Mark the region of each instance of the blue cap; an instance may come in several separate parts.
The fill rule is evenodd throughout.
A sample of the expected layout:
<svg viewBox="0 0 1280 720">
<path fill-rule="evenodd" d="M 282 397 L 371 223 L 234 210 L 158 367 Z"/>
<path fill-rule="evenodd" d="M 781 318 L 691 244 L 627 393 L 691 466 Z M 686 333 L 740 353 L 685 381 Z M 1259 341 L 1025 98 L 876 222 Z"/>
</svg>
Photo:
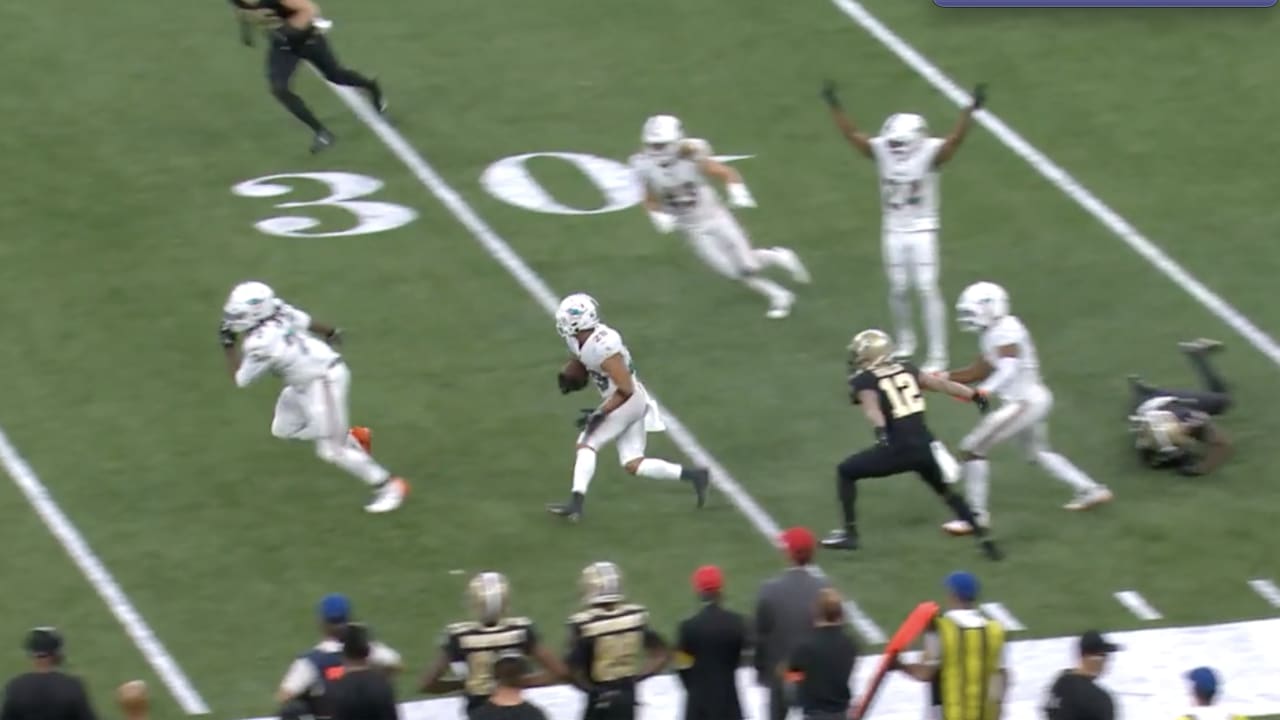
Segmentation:
<svg viewBox="0 0 1280 720">
<path fill-rule="evenodd" d="M 318 607 L 320 618 L 325 622 L 335 624 L 348 622 L 351 615 L 351 604 L 347 596 L 337 593 L 330 593 L 323 598 Z"/>
<path fill-rule="evenodd" d="M 946 588 L 962 602 L 973 602 L 977 598 L 979 590 L 979 582 L 973 574 L 965 571 L 956 571 L 947 576 L 945 583 Z"/>
<path fill-rule="evenodd" d="M 1188 680 L 1192 683 L 1195 694 L 1200 697 L 1208 699 L 1213 697 L 1217 694 L 1218 686 L 1218 679 L 1214 671 L 1208 667 L 1199 667 L 1190 671 L 1187 675 Z"/>
</svg>

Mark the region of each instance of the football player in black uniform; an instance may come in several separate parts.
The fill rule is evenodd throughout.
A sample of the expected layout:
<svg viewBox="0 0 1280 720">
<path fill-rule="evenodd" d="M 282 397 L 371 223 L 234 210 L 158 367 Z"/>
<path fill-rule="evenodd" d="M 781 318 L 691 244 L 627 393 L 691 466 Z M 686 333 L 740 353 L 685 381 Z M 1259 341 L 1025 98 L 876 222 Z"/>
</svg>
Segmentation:
<svg viewBox="0 0 1280 720">
<path fill-rule="evenodd" d="M 844 459 L 837 467 L 838 492 L 845 526 L 832 532 L 821 543 L 826 548 L 852 550 L 858 547 L 855 508 L 858 480 L 915 472 L 938 494 L 960 519 L 973 524 L 973 513 L 963 497 L 951 491 L 943 466 L 957 472 L 956 463 L 941 443 L 936 441 L 926 423 L 923 390 L 942 392 L 962 400 L 973 401 L 982 414 L 990 407 L 986 396 L 973 388 L 921 372 L 912 365 L 895 359 L 892 341 L 886 333 L 873 328 L 856 334 L 849 345 L 850 391 L 852 403 L 859 404 L 873 427 L 877 444 Z M 977 535 L 982 551 L 989 559 L 1000 560 L 1000 551 L 984 531 Z"/>
<path fill-rule="evenodd" d="M 314 154 L 334 144 L 335 137 L 315 116 L 299 96 L 290 89 L 291 79 L 301 59 L 310 62 L 329 83 L 362 88 L 369 94 L 370 100 L 380 113 L 386 111 L 386 102 L 378 82 L 340 64 L 323 33 L 331 23 L 320 18 L 318 8 L 312 0 L 229 0 L 238 11 L 242 43 L 253 46 L 252 24 L 266 27 L 269 46 L 267 57 L 267 74 L 272 95 L 314 132 L 314 138 L 311 150 Z"/>
<path fill-rule="evenodd" d="M 569 668 L 576 684 L 588 692 L 584 720 L 633 720 L 635 716 L 636 684 L 665 668 L 672 655 L 667 644 L 650 626 L 647 610 L 643 606 L 626 602 L 621 587 L 621 573 L 612 562 L 596 562 L 584 569 L 580 579 L 584 609 L 569 618 Z"/>
<path fill-rule="evenodd" d="M 1151 386 L 1135 375 L 1129 378 L 1132 391 L 1129 420 L 1135 448 L 1144 464 L 1156 469 L 1172 469 L 1183 475 L 1196 476 L 1211 472 L 1220 466 L 1231 454 L 1232 446 L 1226 435 L 1210 418 L 1222 414 L 1232 405 L 1228 386 L 1208 360 L 1208 354 L 1221 349 L 1221 343 L 1204 338 L 1179 344 L 1203 382 L 1204 390 L 1172 389 Z"/>
<path fill-rule="evenodd" d="M 466 698 L 466 711 L 469 716 L 485 704 L 495 687 L 493 666 L 500 655 L 516 652 L 535 659 L 542 665 L 545 672 L 525 678 L 527 687 L 567 681 L 570 675 L 561 660 L 541 644 L 532 621 L 523 617 L 507 617 L 509 587 L 506 578 L 498 572 L 482 572 L 469 582 L 467 597 L 476 619 L 452 624 L 445 629 L 440 655 L 424 676 L 420 689 L 429 693 L 444 693 L 462 690 Z M 445 679 L 446 675 L 456 663 L 465 669 L 462 679 Z"/>
</svg>

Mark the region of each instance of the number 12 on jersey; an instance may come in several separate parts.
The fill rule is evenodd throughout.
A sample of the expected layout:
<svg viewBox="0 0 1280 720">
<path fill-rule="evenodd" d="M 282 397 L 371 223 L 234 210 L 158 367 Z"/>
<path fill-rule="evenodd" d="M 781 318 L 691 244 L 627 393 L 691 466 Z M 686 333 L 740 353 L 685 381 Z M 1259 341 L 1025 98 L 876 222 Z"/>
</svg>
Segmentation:
<svg viewBox="0 0 1280 720">
<path fill-rule="evenodd" d="M 898 419 L 925 411 L 925 402 L 915 377 L 909 372 L 902 372 L 892 376 L 881 378 L 878 384 L 879 389 L 884 393 L 889 402 L 893 418 Z"/>
</svg>

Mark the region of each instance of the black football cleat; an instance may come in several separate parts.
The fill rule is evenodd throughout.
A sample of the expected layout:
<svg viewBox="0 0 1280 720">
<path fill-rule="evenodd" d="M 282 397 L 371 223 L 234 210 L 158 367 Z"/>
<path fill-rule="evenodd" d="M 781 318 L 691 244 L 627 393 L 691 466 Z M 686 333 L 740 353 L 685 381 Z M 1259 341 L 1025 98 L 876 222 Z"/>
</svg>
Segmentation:
<svg viewBox="0 0 1280 720">
<path fill-rule="evenodd" d="M 320 130 L 314 137 L 310 150 L 311 154 L 317 154 L 331 147 L 336 141 L 335 136 L 327 130 Z"/>
<path fill-rule="evenodd" d="M 576 523 L 581 520 L 583 513 L 584 496 L 580 493 L 573 493 L 569 502 L 565 503 L 553 503 L 547 504 L 546 509 L 550 514 L 565 518 L 568 522 Z"/>
<path fill-rule="evenodd" d="M 372 85 L 369 90 L 371 104 L 375 107 L 379 114 L 386 114 L 388 107 L 388 103 L 378 81 L 374 80 Z"/>
<path fill-rule="evenodd" d="M 857 535 L 847 533 L 845 529 L 838 529 L 830 532 L 820 543 L 824 548 L 842 550 L 856 550 L 860 547 Z"/>
<path fill-rule="evenodd" d="M 704 468 L 691 468 L 687 470 L 688 476 L 696 495 L 696 508 L 704 508 L 706 501 L 710 482 L 708 469 Z"/>
<path fill-rule="evenodd" d="M 980 542 L 980 549 L 986 558 L 993 561 L 1001 561 L 1004 557 L 1002 551 L 997 547 L 993 540 L 985 539 Z"/>
</svg>

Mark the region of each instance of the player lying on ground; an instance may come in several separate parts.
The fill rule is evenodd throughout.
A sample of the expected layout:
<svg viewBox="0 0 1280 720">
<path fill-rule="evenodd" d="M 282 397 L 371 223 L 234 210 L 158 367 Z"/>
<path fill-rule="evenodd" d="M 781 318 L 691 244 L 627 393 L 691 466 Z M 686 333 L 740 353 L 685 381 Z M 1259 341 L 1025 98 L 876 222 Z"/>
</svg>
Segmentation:
<svg viewBox="0 0 1280 720">
<path fill-rule="evenodd" d="M 690 481 L 695 492 L 698 508 L 704 506 L 709 480 L 709 471 L 645 456 L 647 433 L 666 430 L 657 407 L 636 375 L 631 356 L 619 333 L 599 320 L 598 305 L 591 296 L 577 292 L 563 299 L 556 312 L 557 330 L 568 346 L 572 358 L 558 377 L 561 393 L 583 389 L 589 379 L 594 382 L 604 401 L 598 408 L 584 411 L 580 421 L 572 479 L 572 492 L 569 502 L 548 504 L 547 512 L 575 521 L 581 519 L 587 490 L 595 473 L 598 449 L 615 440 L 620 465 L 630 474 L 659 479 Z"/>
<path fill-rule="evenodd" d="M 317 456 L 362 480 L 374 490 L 374 497 L 364 508 L 371 513 L 387 512 L 400 507 L 409 488 L 404 480 L 389 473 L 370 456 L 371 438 L 369 428 L 348 426 L 348 398 L 351 374 L 341 355 L 333 349 L 341 337 L 339 329 L 313 322 L 308 314 L 280 300 L 269 286 L 252 280 L 235 286 L 225 304 L 219 336 L 234 383 L 243 389 L 267 372 L 280 376 L 285 384 L 277 400 L 271 431 L 278 438 L 314 441 Z"/>
<path fill-rule="evenodd" d="M 645 190 L 645 207 L 658 231 L 664 234 L 678 228 L 702 261 L 722 276 L 739 281 L 768 300 L 769 306 L 766 316 L 774 319 L 787 318 L 795 300 L 795 294 L 761 274 L 765 268 L 778 268 L 789 273 L 797 283 L 810 283 L 810 276 L 796 253 L 785 247 L 754 249 L 744 231 L 723 203 L 712 184 L 712 180 L 724 182 L 731 206 L 755 208 L 755 202 L 737 171 L 711 157 L 711 148 L 704 139 L 685 138 L 680 121 L 671 115 L 659 115 L 647 119 L 642 131 L 643 151 L 632 156 L 631 165 Z"/>
<path fill-rule="evenodd" d="M 957 321 L 966 332 L 979 333 L 980 354 L 971 366 L 943 374 L 950 379 L 965 384 L 977 383 L 980 391 L 998 396 L 1001 406 L 983 419 L 960 443 L 967 498 L 981 527 L 990 527 L 988 453 L 999 443 L 1012 439 L 1020 443 L 1029 461 L 1043 467 L 1052 475 L 1073 488 L 1075 496 L 1064 506 L 1066 510 L 1081 511 L 1112 500 L 1112 492 L 1092 479 L 1063 456 L 1053 451 L 1048 444 L 1048 417 L 1053 405 L 1053 395 L 1041 378 L 1037 352 L 1029 332 L 1018 317 L 1010 314 L 1009 299 L 1005 290 L 994 283 L 980 281 L 963 290 L 956 307 Z M 972 525 L 955 521 L 942 526 L 950 534 L 963 535 L 973 532 Z"/>
<path fill-rule="evenodd" d="M 955 461 L 942 444 L 935 439 L 926 422 L 926 403 L 921 390 L 941 392 L 963 400 L 973 401 L 983 414 L 989 407 L 984 393 L 935 375 L 923 374 L 909 363 L 895 361 L 892 341 L 886 333 L 872 328 L 856 334 L 849 345 L 850 389 L 851 401 L 860 406 L 875 431 L 876 445 L 849 456 L 837 468 L 838 495 L 844 522 L 843 528 L 832 531 L 821 543 L 826 548 L 853 550 L 859 546 L 855 512 L 856 485 L 859 480 L 915 472 L 952 510 L 961 521 L 974 524 L 973 512 L 963 498 L 951 491 L 949 484 L 954 481 Z M 979 524 L 977 533 L 981 549 L 988 558 L 998 560 L 1002 555 Z"/>
<path fill-rule="evenodd" d="M 1136 375 L 1129 378 L 1133 395 L 1129 420 L 1135 446 L 1143 462 L 1152 468 L 1171 469 L 1188 476 L 1202 475 L 1217 469 L 1232 453 L 1232 445 L 1227 436 L 1209 417 L 1224 414 L 1232 403 L 1227 385 L 1209 362 L 1208 355 L 1222 347 L 1218 341 L 1200 339 L 1179 344 L 1200 377 L 1205 389 L 1198 390 L 1160 388 L 1149 385 Z"/>
<path fill-rule="evenodd" d="M 940 229 L 939 169 L 954 156 L 967 134 L 973 112 L 983 107 L 986 95 L 984 84 L 975 88 L 971 105 L 964 110 L 952 132 L 944 138 L 931 137 L 925 119 L 915 113 L 895 113 L 885 120 L 879 135 L 873 137 L 861 131 L 842 108 L 833 82 L 827 81 L 821 93 L 838 128 L 850 144 L 877 164 L 882 202 L 882 253 L 889 286 L 889 302 L 898 350 L 903 357 L 912 357 L 916 350 L 916 337 L 912 320 L 909 293 L 913 287 L 919 295 L 924 315 L 928 349 L 923 369 L 929 373 L 947 368 L 948 358 L 945 305 L 939 286 L 938 234 Z"/>
</svg>

